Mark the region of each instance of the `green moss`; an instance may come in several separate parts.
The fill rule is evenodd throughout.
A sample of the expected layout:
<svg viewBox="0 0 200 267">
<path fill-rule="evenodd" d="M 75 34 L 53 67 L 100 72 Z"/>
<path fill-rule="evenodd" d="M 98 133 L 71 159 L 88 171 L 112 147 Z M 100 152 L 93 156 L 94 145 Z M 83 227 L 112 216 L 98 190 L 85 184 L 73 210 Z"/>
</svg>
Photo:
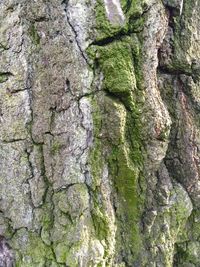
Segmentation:
<svg viewBox="0 0 200 267">
<path fill-rule="evenodd" d="M 40 43 L 40 37 L 34 24 L 32 23 L 29 28 L 28 31 L 30 36 L 32 40 L 35 45 L 39 45 Z"/>
<path fill-rule="evenodd" d="M 143 26 L 143 18 L 141 15 L 145 8 L 144 1 L 126 1 L 122 1 L 122 6 L 123 10 L 126 15 L 126 22 L 124 26 L 115 26 L 110 24 L 105 14 L 105 9 L 102 1 L 98 1 L 97 12 L 97 25 L 98 35 L 97 40 L 103 40 L 105 37 L 106 42 L 99 43 L 100 45 L 93 46 L 88 49 L 88 54 L 94 61 L 95 65 L 103 75 L 103 79 L 102 88 L 104 92 L 93 98 L 92 105 L 95 110 L 93 114 L 95 137 L 95 142 L 94 146 L 91 150 L 91 158 L 90 163 L 92 171 L 92 175 L 97 185 L 102 176 L 102 171 L 104 164 L 109 164 L 109 173 L 116 189 L 118 207 L 116 212 L 118 233 L 117 238 L 118 245 L 117 249 L 120 253 L 125 255 L 127 264 L 132 264 L 140 252 L 142 245 L 142 238 L 139 225 L 141 218 L 145 193 L 140 196 L 139 187 L 139 178 L 143 185 L 143 191 L 146 188 L 142 172 L 144 154 L 142 141 L 143 131 L 142 133 L 143 126 L 141 120 L 141 112 L 145 97 L 142 87 L 143 78 L 141 68 L 142 64 L 141 59 L 141 44 L 137 34 L 125 35 L 138 29 Z M 94 224 L 97 232 L 100 239 L 106 238 L 109 232 L 108 222 L 100 207 L 100 203 L 96 200 L 95 214 L 93 214 Z"/>
<path fill-rule="evenodd" d="M 143 14 L 147 9 L 148 8 L 147 1 L 143 0 L 132 0 L 134 1 L 121 0 L 121 2 L 122 8 L 126 17 L 128 28 L 128 32 L 138 32 L 142 30 L 143 28 L 144 22 L 144 18 Z"/>
<path fill-rule="evenodd" d="M 1 52 L 3 50 L 8 50 L 9 48 L 8 49 L 6 42 L 5 44 L 1 43 L 0 44 L 0 48 Z"/>
<path fill-rule="evenodd" d="M 96 10 L 96 24 L 97 36 L 97 40 L 101 40 L 107 37 L 110 37 L 119 32 L 124 33 L 126 33 L 128 29 L 127 28 L 127 24 L 126 27 L 118 25 L 112 25 L 109 21 L 106 15 L 105 9 L 104 2 L 103 0 L 97 0 L 96 5 L 95 12 Z"/>
<path fill-rule="evenodd" d="M 16 248 L 17 253 L 16 254 L 16 267 L 22 267 L 45 266 L 45 262 L 48 260 L 53 262 L 54 258 L 51 247 L 44 244 L 39 236 L 35 233 L 29 233 L 24 229 L 21 230 L 19 230 L 13 240 L 13 248 L 17 247 Z"/>
<path fill-rule="evenodd" d="M 140 214 L 139 213 L 139 198 L 137 192 L 137 181 L 139 172 L 138 168 L 133 166 L 131 162 L 128 162 L 127 156 L 126 154 L 127 152 L 125 147 L 120 149 L 116 148 L 113 152 L 110 158 L 110 168 L 113 172 L 116 187 L 121 206 L 118 212 L 123 222 L 121 227 L 125 228 L 124 233 L 126 236 L 126 240 L 127 244 L 125 244 L 126 248 L 132 250 L 131 253 L 137 254 L 140 247 L 141 243 L 141 239 L 139 235 L 139 230 L 138 226 Z"/>
<path fill-rule="evenodd" d="M 139 56 L 140 58 L 140 48 L 141 46 L 138 39 L 136 35 L 132 35 L 131 37 L 125 37 L 118 41 L 114 41 L 106 46 L 94 47 L 90 49 L 89 54 L 96 60 L 97 64 L 104 75 L 103 84 L 102 86 L 104 90 L 108 92 L 112 95 L 118 98 L 123 102 L 127 109 L 131 110 L 135 110 L 136 95 L 139 93 L 135 92 L 140 85 L 141 76 L 141 72 L 138 67 L 140 63 Z"/>
<path fill-rule="evenodd" d="M 80 260 L 77 254 L 77 251 L 81 249 L 80 248 L 79 246 L 66 247 L 68 246 L 63 242 L 64 243 L 60 243 L 56 246 L 55 247 L 55 252 L 58 264 L 64 264 L 64 266 L 77 267 L 81 266 L 80 265 Z"/>
<path fill-rule="evenodd" d="M 131 1 L 122 0 L 121 2 L 122 6 L 126 19 L 124 24 L 122 25 L 118 24 L 115 25 L 111 23 L 110 22 L 106 15 L 105 9 L 105 5 L 103 0 L 97 0 L 95 11 L 96 11 L 96 28 L 97 32 L 96 41 L 103 40 L 103 39 L 115 36 L 125 35 L 132 32 L 139 32 L 143 28 L 144 22 L 144 18 L 142 15 L 147 6 L 145 1 L 141 1 L 137 0 Z"/>
<path fill-rule="evenodd" d="M 92 187 L 92 191 L 91 193 L 93 198 L 94 208 L 92 211 L 92 216 L 93 222 L 95 229 L 96 234 L 99 240 L 104 240 L 107 238 L 109 229 L 109 222 L 106 217 L 103 209 L 100 205 L 98 198 L 99 192 L 99 186 L 100 186 L 103 169 L 104 160 L 103 153 L 103 144 L 100 138 L 102 126 L 102 118 L 100 108 L 96 99 L 92 97 L 91 102 L 93 109 L 93 120 L 94 132 L 95 142 L 93 147 L 91 148 L 89 161 L 93 180 Z"/>
<path fill-rule="evenodd" d="M 122 230 L 124 234 L 124 239 L 118 242 L 123 245 L 123 249 L 130 258 L 126 260 L 133 263 L 133 259 L 140 251 L 142 240 L 139 231 L 139 224 L 143 202 L 144 199 L 138 196 L 138 179 L 143 162 L 140 137 L 141 137 L 140 128 L 141 127 L 135 119 L 132 111 L 128 112 L 118 100 L 107 97 L 103 94 L 98 96 L 98 100 L 92 102 L 95 107 L 94 118 L 95 134 L 96 140 L 95 145 L 91 151 L 91 163 L 92 175 L 97 186 L 92 196 L 94 203 L 93 220 L 98 239 L 101 240 L 106 240 L 109 234 L 109 220 L 105 215 L 102 207 L 99 202 L 98 185 L 102 176 L 102 171 L 104 162 L 109 162 L 109 172 L 113 179 L 116 190 L 119 203 L 119 207 L 117 210 L 118 224 L 119 234 Z M 109 148 L 110 153 L 105 157 L 102 152 Z M 99 136 L 104 136 L 105 133 L 106 139 L 99 138 Z"/>
<path fill-rule="evenodd" d="M 109 228 L 109 220 L 108 220 L 103 212 L 99 206 L 99 204 L 97 200 L 97 193 L 95 197 L 94 195 L 94 200 L 96 196 L 96 201 L 94 201 L 94 210 L 92 212 L 92 217 L 95 230 L 97 236 L 99 240 L 106 240 L 108 238 Z"/>
<path fill-rule="evenodd" d="M 134 0 L 130 1 L 124 0 L 120 0 L 122 7 L 123 10 L 125 14 L 133 15 L 134 17 L 138 17 L 142 15 L 143 11 L 143 10 L 147 8 L 147 4 L 146 2 L 148 1 L 142 0 Z"/>
<path fill-rule="evenodd" d="M 133 263 L 133 259 L 137 257 L 140 252 L 142 244 L 142 237 L 140 233 L 139 225 L 142 213 L 144 198 L 139 195 L 138 186 L 138 181 L 142 167 L 143 163 L 143 154 L 141 149 L 142 145 L 137 132 L 140 128 L 134 128 L 138 126 L 137 125 L 129 123 L 133 120 L 130 120 L 131 115 L 129 113 L 126 119 L 125 130 L 125 141 L 118 146 L 114 146 L 111 154 L 109 158 L 109 168 L 114 180 L 115 185 L 120 204 L 117 211 L 118 217 L 120 223 L 120 227 L 124 234 L 124 240 L 120 241 L 124 246 L 123 250 L 124 250 L 127 256 L 127 262 Z"/>
<path fill-rule="evenodd" d="M 6 82 L 8 80 L 9 74 L 5 73 L 0 73 L 0 83 Z"/>
<path fill-rule="evenodd" d="M 67 258 L 69 249 L 69 247 L 67 248 L 65 243 L 60 243 L 56 245 L 55 245 L 54 249 L 56 256 L 58 262 L 61 263 L 66 263 Z"/>
<path fill-rule="evenodd" d="M 102 71 L 104 75 L 103 89 L 109 91 L 109 92 L 117 95 L 127 99 L 131 97 L 132 92 L 134 89 L 136 84 L 135 80 L 134 71 L 131 54 L 131 46 L 128 39 L 122 41 L 114 42 L 104 47 L 100 47 L 98 51 L 99 55 L 99 63 L 101 67 Z"/>
<path fill-rule="evenodd" d="M 176 245 L 176 252 L 175 256 L 176 262 L 176 266 L 200 266 L 200 261 L 199 257 L 200 249 L 200 243 L 197 241 L 189 241 L 186 243 L 181 243 Z"/>
<path fill-rule="evenodd" d="M 59 153 L 60 149 L 62 148 L 62 144 L 57 140 L 55 140 L 52 145 L 51 148 L 51 154 L 54 155 L 58 153 Z"/>
<path fill-rule="evenodd" d="M 42 219 L 42 223 L 41 236 L 42 239 L 45 244 L 50 245 L 51 243 L 50 235 L 50 231 L 52 227 L 53 221 L 53 219 L 49 213 L 49 210 L 47 210 L 43 209 Z M 47 206 L 46 208 L 48 209 Z"/>
<path fill-rule="evenodd" d="M 96 46 L 90 47 L 89 54 L 103 74 L 103 80 L 102 87 L 105 93 L 98 96 L 96 100 L 93 99 L 92 105 L 95 110 L 93 114 L 95 137 L 95 144 L 91 152 L 91 158 L 90 162 L 93 176 L 97 182 L 101 179 L 102 175 L 103 162 L 109 163 L 109 172 L 112 178 L 116 191 L 119 204 L 117 210 L 118 231 L 117 238 L 118 246 L 117 250 L 126 255 L 126 261 L 130 264 L 132 264 L 140 252 L 142 245 L 142 238 L 139 225 L 141 218 L 145 193 L 140 196 L 138 186 L 138 180 L 143 183 L 143 191 L 146 188 L 142 172 L 144 151 L 143 150 L 142 140 L 143 132 L 142 134 L 141 112 L 145 97 L 142 90 L 141 53 L 141 45 L 136 33 L 129 37 L 125 37 L 102 46 Z M 93 214 L 94 225 L 100 239 L 105 239 L 109 232 L 108 222 L 99 206 L 98 200 L 95 207 L 95 214 Z M 110 151 L 104 154 L 106 150 Z M 123 231 L 123 238 L 121 234 Z"/>
</svg>

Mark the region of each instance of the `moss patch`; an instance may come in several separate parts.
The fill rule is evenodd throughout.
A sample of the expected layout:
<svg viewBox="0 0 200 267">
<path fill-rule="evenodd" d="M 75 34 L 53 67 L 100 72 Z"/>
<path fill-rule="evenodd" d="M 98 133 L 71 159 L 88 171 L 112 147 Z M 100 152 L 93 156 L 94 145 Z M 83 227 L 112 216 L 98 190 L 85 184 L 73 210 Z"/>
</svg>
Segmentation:
<svg viewBox="0 0 200 267">
<path fill-rule="evenodd" d="M 122 1 L 122 6 L 123 10 L 126 15 L 126 22 L 124 26 L 113 27 L 107 19 L 105 13 L 105 8 L 102 1 L 98 1 L 97 10 L 97 28 L 98 36 L 97 40 L 104 40 L 89 48 L 88 54 L 94 61 L 99 73 L 103 74 L 102 86 L 103 92 L 94 97 L 91 103 L 94 110 L 93 114 L 94 128 L 94 145 L 91 151 L 90 162 L 93 178 L 97 187 L 102 177 L 102 171 L 104 164 L 109 164 L 109 174 L 115 188 L 117 205 L 116 212 L 118 229 L 117 234 L 117 253 L 124 255 L 127 264 L 132 265 L 140 252 L 142 245 L 142 237 L 140 233 L 140 223 L 144 200 L 144 194 L 140 198 L 138 178 L 142 180 L 143 158 L 144 154 L 142 140 L 143 133 L 142 132 L 141 112 L 145 97 L 144 93 L 141 89 L 143 79 L 141 69 L 141 44 L 137 34 L 129 34 L 137 28 L 143 25 L 143 19 L 141 15 L 145 8 L 144 2 L 134 1 Z M 98 239 L 106 238 L 109 232 L 108 222 L 103 214 L 99 201 L 96 201 L 95 214 L 93 215 L 95 227 L 98 233 Z"/>
<path fill-rule="evenodd" d="M 133 263 L 133 259 L 136 258 L 140 251 L 142 243 L 142 238 L 140 234 L 139 224 L 141 216 L 143 202 L 143 198 L 139 197 L 138 186 L 138 181 L 140 173 L 143 163 L 143 154 L 141 149 L 142 145 L 140 139 L 141 133 L 139 134 L 139 128 L 137 128 L 138 125 L 131 115 L 131 112 L 126 112 L 124 123 L 120 126 L 123 127 L 118 134 L 121 134 L 119 145 L 113 145 L 109 158 L 109 168 L 113 178 L 116 190 L 118 200 L 120 204 L 117 210 L 117 214 L 119 226 L 121 232 L 120 235 L 121 235 L 123 231 L 123 235 L 119 238 L 123 240 L 118 243 L 123 244 L 123 249 L 125 253 L 127 258 L 126 260 L 129 264 Z"/>
<path fill-rule="evenodd" d="M 96 41 L 102 40 L 106 38 L 112 37 L 116 35 L 125 35 L 132 32 L 140 32 L 144 24 L 144 18 L 142 15 L 145 10 L 147 7 L 146 1 L 138 1 L 140 0 L 128 1 L 122 0 L 121 3 L 124 14 L 126 18 L 125 23 L 122 25 L 112 25 L 106 15 L 105 9 L 105 5 L 103 0 L 97 0 L 96 9 L 95 7 L 96 15 Z"/>
<path fill-rule="evenodd" d="M 39 236 L 35 233 L 29 233 L 24 229 L 18 230 L 12 241 L 13 242 L 12 247 L 17 249 L 16 258 L 16 267 L 22 267 L 45 266 L 45 262 L 48 260 L 52 261 L 55 259 L 54 258 L 51 247 L 48 246 L 44 244 Z M 20 248 L 20 251 L 17 250 Z"/>
<path fill-rule="evenodd" d="M 112 43 L 104 47 L 100 47 L 98 51 L 99 53 L 99 63 L 101 67 L 103 74 L 104 74 L 103 89 L 124 99 L 129 99 L 129 102 L 131 102 L 132 91 L 135 89 L 136 84 L 133 65 L 131 55 L 131 47 L 130 43 L 128 39 L 121 41 Z"/>
<path fill-rule="evenodd" d="M 8 79 L 12 74 L 8 72 L 3 73 L 5 72 L 1 73 L 0 74 L 0 83 L 6 82 Z"/>
<path fill-rule="evenodd" d="M 54 140 L 53 144 L 52 142 L 51 150 L 51 154 L 54 155 L 58 154 L 60 151 L 63 145 L 57 140 Z"/>
<path fill-rule="evenodd" d="M 103 170 L 103 166 L 105 162 L 104 160 L 103 151 L 103 144 L 100 138 L 102 129 L 102 118 L 101 114 L 100 107 L 97 100 L 94 98 L 90 100 L 93 108 L 93 122 L 95 142 L 90 152 L 90 157 L 89 161 L 91 169 L 92 179 L 93 177 L 92 188 L 92 192 L 91 192 L 93 199 L 93 203 L 94 207 L 92 211 L 92 217 L 95 230 L 97 237 L 100 240 L 105 240 L 107 237 L 109 233 L 109 221 L 106 217 L 102 206 L 101 208 L 100 205 L 98 198 L 99 192 L 99 188 L 101 181 Z"/>
<path fill-rule="evenodd" d="M 28 32 L 32 40 L 35 45 L 39 45 L 40 43 L 40 37 L 34 24 L 31 24 L 28 30 Z"/>
</svg>

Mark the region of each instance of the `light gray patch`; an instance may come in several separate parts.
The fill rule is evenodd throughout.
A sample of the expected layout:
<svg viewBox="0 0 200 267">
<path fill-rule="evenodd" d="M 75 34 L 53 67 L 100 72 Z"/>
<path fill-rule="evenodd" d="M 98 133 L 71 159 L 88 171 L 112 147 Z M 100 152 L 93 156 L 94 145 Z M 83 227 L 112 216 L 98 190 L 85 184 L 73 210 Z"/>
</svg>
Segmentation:
<svg viewBox="0 0 200 267">
<path fill-rule="evenodd" d="M 3 267 L 13 267 L 14 265 L 14 257 L 10 247 L 3 236 L 0 236 L 0 266 Z"/>
<path fill-rule="evenodd" d="M 123 25 L 125 22 L 125 17 L 121 7 L 120 1 L 118 0 L 104 0 L 105 7 L 107 16 L 110 22 L 115 25 Z"/>
</svg>

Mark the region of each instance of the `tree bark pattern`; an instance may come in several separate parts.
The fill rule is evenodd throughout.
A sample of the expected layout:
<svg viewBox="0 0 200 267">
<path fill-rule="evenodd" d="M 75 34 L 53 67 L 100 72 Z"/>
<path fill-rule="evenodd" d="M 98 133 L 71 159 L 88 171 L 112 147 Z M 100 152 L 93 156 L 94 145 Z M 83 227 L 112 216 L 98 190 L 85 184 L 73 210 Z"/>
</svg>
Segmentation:
<svg viewBox="0 0 200 267">
<path fill-rule="evenodd" d="M 199 151 L 200 137 L 199 111 L 200 107 L 200 22 L 199 18 L 200 6 L 199 0 L 62 0 L 30 0 L 2 0 L 0 4 L 0 267 L 14 266 L 19 267 L 95 266 L 188 267 L 200 266 L 200 213 L 199 209 L 200 187 Z"/>
</svg>

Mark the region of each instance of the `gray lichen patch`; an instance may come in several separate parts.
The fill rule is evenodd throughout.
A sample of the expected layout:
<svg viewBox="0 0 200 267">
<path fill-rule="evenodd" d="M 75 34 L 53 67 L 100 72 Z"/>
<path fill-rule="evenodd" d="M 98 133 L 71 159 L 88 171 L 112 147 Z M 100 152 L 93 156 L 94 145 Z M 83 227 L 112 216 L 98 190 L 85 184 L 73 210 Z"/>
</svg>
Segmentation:
<svg viewBox="0 0 200 267">
<path fill-rule="evenodd" d="M 4 267 L 4 266 L 8 267 L 12 267 L 14 263 L 14 257 L 13 252 L 11 248 L 4 237 L 0 235 L 0 265 Z"/>
<path fill-rule="evenodd" d="M 1 211 L 3 212 L 4 216 L 10 219 L 11 225 L 14 229 L 16 229 L 23 227 L 31 228 L 32 224 L 33 216 L 33 212 L 30 197 L 30 190 L 28 182 L 28 179 L 31 178 L 31 172 L 26 151 L 26 144 L 22 141 L 5 144 L 0 143 L 1 153 L 1 159 L 0 166 L 1 164 L 0 173 L 0 190 L 1 198 L 0 202 L 1 206 Z"/>
<path fill-rule="evenodd" d="M 24 139 L 28 138 L 28 132 L 27 125 L 30 123 L 31 119 L 31 112 L 30 108 L 29 95 L 27 91 L 22 91 L 15 94 L 10 94 L 8 90 L 6 92 L 6 87 L 2 87 L 3 91 L 0 92 L 1 101 L 0 102 L 1 113 L 0 122 L 1 127 L 0 138 L 3 141 L 8 141 L 6 142 L 17 140 Z"/>
</svg>

